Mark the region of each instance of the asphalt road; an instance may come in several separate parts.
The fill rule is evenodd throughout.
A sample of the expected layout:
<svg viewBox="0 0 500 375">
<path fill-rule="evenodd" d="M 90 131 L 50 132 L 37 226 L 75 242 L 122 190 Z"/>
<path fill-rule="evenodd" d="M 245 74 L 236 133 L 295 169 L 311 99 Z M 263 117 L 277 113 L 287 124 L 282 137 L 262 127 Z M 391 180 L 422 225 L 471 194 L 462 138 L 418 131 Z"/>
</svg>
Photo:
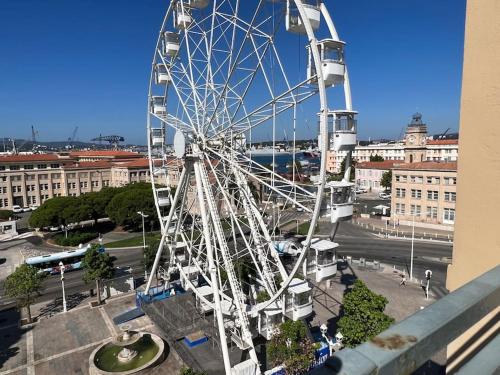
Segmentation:
<svg viewBox="0 0 500 375">
<path fill-rule="evenodd" d="M 116 258 L 115 263 L 115 267 L 120 268 L 126 268 L 131 267 L 134 276 L 138 277 L 143 274 L 142 257 L 142 251 L 141 247 L 136 249 L 128 249 L 124 250 L 116 249 L 109 249 L 107 253 Z M 82 279 L 83 274 L 83 270 L 75 270 L 65 273 L 65 290 L 67 295 L 89 290 L 95 285 L 85 284 Z M 59 275 L 49 275 L 44 283 L 44 288 L 40 297 L 37 298 L 37 302 L 50 301 L 61 296 L 61 281 Z M 4 297 L 3 288 L 0 284 L 0 309 L 13 305 L 13 300 Z"/>
<path fill-rule="evenodd" d="M 409 274 L 411 245 L 411 241 L 380 239 L 358 226 L 347 222 L 341 224 L 335 240 L 340 245 L 337 251 L 339 256 L 351 256 L 356 259 L 363 257 L 369 260 L 376 260 L 391 265 L 396 265 L 399 269 L 406 268 Z M 435 294 L 441 297 L 447 293 L 445 287 L 447 264 L 444 258 L 452 257 L 452 246 L 444 244 L 421 242 L 416 241 L 414 245 L 414 263 L 413 276 L 419 279 L 423 279 L 425 270 L 430 269 L 433 273 L 431 288 Z M 143 275 L 142 260 L 142 249 L 108 249 L 109 255 L 116 257 L 115 266 L 122 268 L 131 267 L 135 276 Z M 82 279 L 83 271 L 77 270 L 65 273 L 65 286 L 67 295 L 88 290 L 91 285 L 85 285 Z M 59 297 L 61 293 L 61 283 L 58 275 L 51 275 L 46 280 L 44 290 L 38 301 L 49 301 Z M 1 251 L 15 246 L 23 246 L 26 242 L 22 240 L 8 243 L 0 244 L 0 258 Z M 12 302 L 3 297 L 3 289 L 0 284 L 0 308 L 8 303 Z"/>
</svg>

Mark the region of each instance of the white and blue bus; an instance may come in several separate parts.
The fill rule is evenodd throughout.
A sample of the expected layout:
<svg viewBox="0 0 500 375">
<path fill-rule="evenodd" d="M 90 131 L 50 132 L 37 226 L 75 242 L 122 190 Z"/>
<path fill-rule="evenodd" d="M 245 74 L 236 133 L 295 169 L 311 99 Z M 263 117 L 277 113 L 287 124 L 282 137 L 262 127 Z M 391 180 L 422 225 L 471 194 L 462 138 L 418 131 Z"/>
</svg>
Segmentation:
<svg viewBox="0 0 500 375">
<path fill-rule="evenodd" d="M 87 246 L 73 250 L 55 253 L 51 254 L 28 258 L 25 261 L 26 264 L 36 267 L 41 272 L 53 274 L 61 273 L 60 272 L 59 262 L 60 264 L 61 260 L 65 267 L 65 272 L 69 270 L 80 269 L 82 266 L 82 260 L 85 256 L 85 252 L 89 249 L 91 245 L 87 245 Z M 99 251 L 105 251 L 102 246 Z"/>
</svg>

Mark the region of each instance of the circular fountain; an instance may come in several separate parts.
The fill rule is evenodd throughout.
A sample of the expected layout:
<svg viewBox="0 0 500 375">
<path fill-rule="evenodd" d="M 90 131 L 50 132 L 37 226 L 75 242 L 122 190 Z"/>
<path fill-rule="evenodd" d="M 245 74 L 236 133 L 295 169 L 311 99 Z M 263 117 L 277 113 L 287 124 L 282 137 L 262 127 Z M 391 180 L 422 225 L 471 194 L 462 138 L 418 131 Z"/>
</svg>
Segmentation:
<svg viewBox="0 0 500 375">
<path fill-rule="evenodd" d="M 164 358 L 164 343 L 160 337 L 151 333 L 130 331 L 130 325 L 121 326 L 122 333 L 99 346 L 92 353 L 89 360 L 89 371 L 90 375 L 120 374 L 124 375 L 137 373 L 145 369 L 153 366 L 161 362 Z"/>
</svg>

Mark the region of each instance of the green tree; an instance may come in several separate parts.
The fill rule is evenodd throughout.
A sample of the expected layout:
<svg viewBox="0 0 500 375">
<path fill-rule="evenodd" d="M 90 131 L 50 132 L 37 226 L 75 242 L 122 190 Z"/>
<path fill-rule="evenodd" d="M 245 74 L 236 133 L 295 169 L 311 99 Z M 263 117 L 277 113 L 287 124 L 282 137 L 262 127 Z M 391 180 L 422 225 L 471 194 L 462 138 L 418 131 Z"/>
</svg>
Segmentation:
<svg viewBox="0 0 500 375">
<path fill-rule="evenodd" d="M 182 367 L 180 371 L 180 375 L 206 375 L 206 372 L 194 370 L 191 368 L 186 367 Z"/>
<path fill-rule="evenodd" d="M 28 316 L 28 322 L 32 322 L 31 310 L 30 308 L 33 301 L 34 301 L 35 295 L 39 295 L 42 288 L 42 283 L 45 275 L 41 273 L 34 267 L 23 263 L 22 265 L 18 266 L 14 272 L 6 278 L 4 286 L 6 296 L 16 299 L 19 307 L 26 307 Z"/>
<path fill-rule="evenodd" d="M 344 344 L 349 347 L 354 347 L 374 337 L 389 327 L 395 320 L 384 313 L 385 308 L 388 301 L 384 296 L 374 293 L 360 280 L 356 280 L 351 291 L 344 296 L 343 302 L 344 316 L 339 320 L 338 329 L 344 337 Z"/>
<path fill-rule="evenodd" d="M 387 190 L 391 189 L 392 185 L 392 170 L 390 170 L 383 173 L 380 183 L 382 187 L 383 187 Z"/>
<path fill-rule="evenodd" d="M 114 268 L 113 261 L 109 255 L 109 254 L 99 251 L 99 245 L 94 243 L 86 252 L 82 262 L 82 267 L 84 270 L 83 280 L 87 283 L 94 281 L 96 282 L 97 296 L 97 303 L 101 305 L 100 281 L 113 277 L 114 273 Z"/>
<path fill-rule="evenodd" d="M 383 157 L 377 154 L 373 155 L 370 155 L 369 161 L 372 162 L 381 162 L 385 160 Z"/>
<path fill-rule="evenodd" d="M 312 342 L 307 336 L 307 326 L 301 321 L 296 321 L 288 320 L 280 325 L 278 333 L 273 336 L 267 347 L 268 356 L 273 366 L 283 365 L 286 369 L 287 374 L 300 374 L 307 370 L 314 359 L 314 354 L 315 350 Z"/>
<path fill-rule="evenodd" d="M 144 212 L 148 217 L 146 223 L 152 224 L 157 222 L 153 191 L 152 193 L 151 185 L 143 183 L 128 185 L 127 188 L 113 196 L 106 208 L 106 213 L 111 220 L 117 224 L 128 227 L 133 230 L 139 230 L 142 225 L 142 220 L 141 216 L 137 214 L 138 210 Z"/>
<path fill-rule="evenodd" d="M 13 211 L 9 210 L 0 210 L 0 220 L 8 220 L 9 218 L 13 218 L 14 214 Z"/>
<path fill-rule="evenodd" d="M 270 297 L 267 291 L 266 290 L 262 290 L 257 293 L 256 302 L 259 303 L 264 302 L 270 299 Z"/>
<path fill-rule="evenodd" d="M 346 168 L 346 158 L 344 158 L 340 166 L 340 174 L 338 175 L 341 177 L 337 180 L 342 180 L 344 176 Z M 355 177 L 355 171 L 356 161 L 352 159 L 350 175 L 349 177 L 349 181 L 354 181 Z"/>
</svg>

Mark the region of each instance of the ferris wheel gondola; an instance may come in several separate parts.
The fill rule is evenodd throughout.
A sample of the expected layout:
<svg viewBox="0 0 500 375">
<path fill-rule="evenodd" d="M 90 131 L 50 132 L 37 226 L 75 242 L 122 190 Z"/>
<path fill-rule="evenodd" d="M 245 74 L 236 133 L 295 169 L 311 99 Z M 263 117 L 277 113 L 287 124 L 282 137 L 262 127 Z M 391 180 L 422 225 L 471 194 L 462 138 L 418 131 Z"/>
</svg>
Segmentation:
<svg viewBox="0 0 500 375">
<path fill-rule="evenodd" d="M 340 41 L 324 2 L 315 0 L 256 1 L 218 0 L 172 0 L 163 21 L 153 58 L 150 84 L 147 130 L 152 186 L 162 234 L 151 275 L 160 267 L 172 275 L 176 274 L 183 289 L 192 290 L 202 311 L 213 311 L 217 323 L 226 374 L 232 373 L 228 350 L 228 339 L 249 353 L 249 373 L 261 373 L 252 338 L 259 334 L 269 339 L 279 323 L 286 318 L 300 320 L 312 313 L 311 287 L 300 273 L 302 265 L 307 263 L 315 228 L 319 218 L 326 184 L 326 155 L 332 136 L 335 149 L 353 149 L 356 127 L 334 126 L 354 119 L 351 102 L 349 82 L 344 56 L 344 42 Z M 319 140 L 319 169 L 315 184 L 310 183 L 300 170 L 303 166 L 295 159 L 298 118 L 306 105 L 319 113 L 319 128 L 314 137 Z M 293 208 L 299 209 L 309 227 L 305 240 L 294 247 L 295 262 L 285 265 L 278 248 L 280 220 Z M 279 137 L 288 125 L 293 133 L 293 162 L 287 174 L 278 170 L 275 152 Z M 272 158 L 268 163 L 251 154 L 254 138 L 272 133 Z M 345 107 L 336 111 L 329 110 L 328 87 L 344 88 Z M 313 265 L 326 266 L 323 254 L 334 256 L 333 249 L 312 249 L 323 257 Z M 180 167 L 174 190 L 169 185 L 169 169 Z M 145 286 L 147 295 L 153 280 L 152 275 Z M 168 261 L 161 265 L 162 255 L 168 252 Z M 305 57 L 290 58 L 297 50 Z"/>
</svg>

